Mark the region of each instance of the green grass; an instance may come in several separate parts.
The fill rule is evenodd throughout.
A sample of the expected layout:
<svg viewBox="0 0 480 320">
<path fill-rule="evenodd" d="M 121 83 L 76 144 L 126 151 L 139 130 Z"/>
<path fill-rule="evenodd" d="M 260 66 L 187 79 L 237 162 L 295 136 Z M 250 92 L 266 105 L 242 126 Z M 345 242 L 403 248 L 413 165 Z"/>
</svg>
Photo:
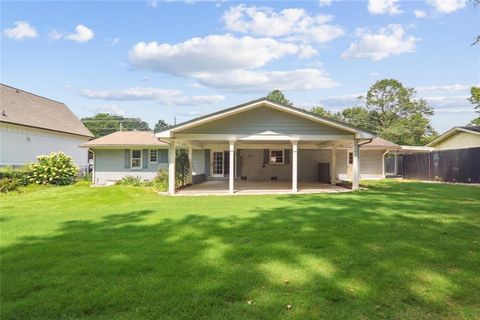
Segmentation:
<svg viewBox="0 0 480 320">
<path fill-rule="evenodd" d="M 369 184 L 369 190 L 340 194 L 214 197 L 166 197 L 134 187 L 121 186 L 90 188 L 84 184 L 66 187 L 35 187 L 24 192 L 0 196 L 1 248 L 1 319 L 279 319 L 480 319 L 480 187 L 386 181 Z"/>
</svg>

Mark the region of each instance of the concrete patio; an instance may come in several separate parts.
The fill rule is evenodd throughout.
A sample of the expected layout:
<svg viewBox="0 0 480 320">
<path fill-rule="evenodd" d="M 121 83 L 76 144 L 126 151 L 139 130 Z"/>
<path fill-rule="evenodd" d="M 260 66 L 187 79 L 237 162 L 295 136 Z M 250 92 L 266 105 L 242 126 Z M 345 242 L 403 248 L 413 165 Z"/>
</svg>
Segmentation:
<svg viewBox="0 0 480 320">
<path fill-rule="evenodd" d="M 237 180 L 235 183 L 235 190 L 234 195 L 274 194 L 293 194 L 292 189 L 292 183 L 289 181 L 247 181 Z M 193 185 L 183 189 L 177 190 L 176 195 L 187 195 L 191 196 L 198 195 L 229 195 L 229 185 L 228 180 L 212 180 Z M 308 194 L 315 193 L 327 193 L 348 192 L 352 190 L 339 186 L 335 186 L 328 184 L 313 182 L 299 182 L 298 193 Z"/>
</svg>

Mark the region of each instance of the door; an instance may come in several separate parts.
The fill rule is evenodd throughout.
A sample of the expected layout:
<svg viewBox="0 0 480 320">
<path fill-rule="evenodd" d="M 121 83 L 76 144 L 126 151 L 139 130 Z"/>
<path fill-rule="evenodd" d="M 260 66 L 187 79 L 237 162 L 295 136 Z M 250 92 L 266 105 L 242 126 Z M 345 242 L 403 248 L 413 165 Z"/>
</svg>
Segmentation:
<svg viewBox="0 0 480 320">
<path fill-rule="evenodd" d="M 212 176 L 215 177 L 223 177 L 224 175 L 224 152 L 222 151 L 212 151 Z"/>
</svg>

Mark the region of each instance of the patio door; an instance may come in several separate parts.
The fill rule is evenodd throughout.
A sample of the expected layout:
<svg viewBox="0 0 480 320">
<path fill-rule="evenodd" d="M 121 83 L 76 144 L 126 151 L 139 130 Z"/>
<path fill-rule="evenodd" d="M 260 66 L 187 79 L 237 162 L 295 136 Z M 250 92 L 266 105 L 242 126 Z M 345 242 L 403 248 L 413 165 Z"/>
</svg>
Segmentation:
<svg viewBox="0 0 480 320">
<path fill-rule="evenodd" d="M 221 151 L 212 151 L 212 157 L 213 161 L 212 166 L 212 176 L 215 177 L 224 177 L 224 152 L 223 150 Z"/>
</svg>

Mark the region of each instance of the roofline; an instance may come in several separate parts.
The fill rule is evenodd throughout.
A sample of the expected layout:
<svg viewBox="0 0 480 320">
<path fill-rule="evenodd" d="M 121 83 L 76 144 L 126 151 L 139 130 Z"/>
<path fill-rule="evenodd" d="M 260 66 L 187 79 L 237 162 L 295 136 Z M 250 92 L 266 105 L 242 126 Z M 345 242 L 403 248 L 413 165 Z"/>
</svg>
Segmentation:
<svg viewBox="0 0 480 320">
<path fill-rule="evenodd" d="M 459 131 L 475 134 L 480 135 L 480 132 L 472 130 L 468 130 L 467 128 L 459 127 L 456 126 L 448 130 L 424 146 L 429 147 L 444 140 L 456 132 Z"/>
<path fill-rule="evenodd" d="M 133 148 L 152 147 L 156 147 L 161 148 L 159 147 L 164 147 L 168 148 L 170 146 L 167 144 L 163 144 L 159 145 L 155 144 L 156 145 L 144 144 L 134 144 L 136 145 L 130 144 L 118 144 L 98 145 L 88 145 L 88 143 L 84 143 L 79 146 L 79 147 L 84 148 L 109 148 L 113 149 L 118 148 L 120 149 L 128 147 L 129 148 Z"/>
<path fill-rule="evenodd" d="M 56 102 L 62 104 L 66 105 L 65 106 L 67 105 L 63 102 L 53 99 L 37 94 L 31 92 L 15 87 L 2 83 L 0 83 L 2 85 L 10 88 L 16 90 L 21 91 L 25 93 L 29 94 L 45 99 Z"/>
<path fill-rule="evenodd" d="M 351 125 L 344 122 L 325 117 L 320 116 L 316 114 L 300 108 L 285 104 L 276 102 L 264 97 L 257 99 L 238 105 L 199 117 L 189 120 L 168 128 L 154 135 L 157 137 L 162 137 L 160 134 L 163 132 L 168 132 L 170 133 L 176 129 L 187 126 L 206 119 L 208 123 L 208 119 L 222 114 L 227 113 L 252 105 L 262 102 L 267 102 L 271 104 L 276 105 L 288 109 L 292 111 L 301 113 L 307 116 L 312 117 L 325 122 L 333 124 L 335 126 L 343 127 L 347 129 L 346 131 L 355 132 L 355 133 L 360 132 L 366 133 L 376 137 L 376 134 L 360 128 Z"/>
<path fill-rule="evenodd" d="M 43 130 L 51 131 L 61 133 L 67 134 L 84 137 L 92 138 L 94 137 L 93 133 L 92 135 L 87 135 L 66 131 L 51 129 L 48 128 L 35 126 L 23 124 L 17 122 L 13 122 L 7 121 L 0 119 L 0 122 L 6 123 L 14 125 L 22 126 L 32 128 Z"/>
</svg>

